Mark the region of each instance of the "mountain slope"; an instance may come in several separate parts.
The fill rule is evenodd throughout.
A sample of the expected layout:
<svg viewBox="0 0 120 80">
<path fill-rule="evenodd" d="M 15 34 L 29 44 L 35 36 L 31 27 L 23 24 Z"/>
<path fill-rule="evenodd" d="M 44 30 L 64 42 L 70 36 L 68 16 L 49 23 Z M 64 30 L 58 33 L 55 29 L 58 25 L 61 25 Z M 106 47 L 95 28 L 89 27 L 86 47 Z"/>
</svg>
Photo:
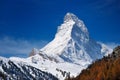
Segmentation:
<svg viewBox="0 0 120 80">
<path fill-rule="evenodd" d="M 79 74 L 76 78 L 72 78 L 70 79 L 70 78 L 66 80 L 119 80 L 120 80 L 120 46 L 116 47 L 113 51 L 112 54 L 111 54 L 108 56 L 96 61 L 92 64 L 88 66 L 88 68 L 82 71 L 80 75 Z"/>
<path fill-rule="evenodd" d="M 21 62 L 21 63 L 14 62 L 6 58 L 0 57 L 0 80 L 59 80 L 51 74 L 46 72 L 41 71 L 41 70 L 36 68 L 29 65 L 25 65 L 27 64 Z"/>
</svg>

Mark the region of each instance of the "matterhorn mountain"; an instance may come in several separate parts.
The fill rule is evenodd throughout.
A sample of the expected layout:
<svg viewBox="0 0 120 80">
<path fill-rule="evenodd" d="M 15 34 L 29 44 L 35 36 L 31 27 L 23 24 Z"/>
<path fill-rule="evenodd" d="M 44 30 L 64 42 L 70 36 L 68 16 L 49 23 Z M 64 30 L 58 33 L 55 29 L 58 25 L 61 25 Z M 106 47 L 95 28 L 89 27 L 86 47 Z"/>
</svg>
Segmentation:
<svg viewBox="0 0 120 80">
<path fill-rule="evenodd" d="M 54 39 L 44 47 L 40 49 L 36 49 L 34 48 L 30 54 L 30 57 L 26 58 L 22 58 L 14 57 L 9 58 L 9 60 L 16 63 L 17 64 L 24 64 L 28 66 L 29 65 L 41 71 L 49 73 L 53 75 L 61 80 L 65 79 L 67 77 L 72 76 L 77 76 L 83 69 L 87 68 L 87 66 L 97 59 L 103 58 L 102 57 L 107 55 L 113 51 L 108 47 L 102 43 L 97 42 L 90 38 L 88 30 L 87 28 L 82 20 L 78 19 L 79 18 L 75 15 L 71 13 L 67 13 L 64 18 L 64 19 L 63 23 L 59 26 L 56 34 Z M 36 76 L 35 74 L 34 76 Z M 50 78 L 51 80 L 51 77 Z"/>
<path fill-rule="evenodd" d="M 92 62 L 91 61 L 104 57 L 102 56 L 105 55 L 108 50 L 104 51 L 102 51 L 103 48 L 101 44 L 98 43 L 90 38 L 89 33 L 83 21 L 77 18 L 74 14 L 70 13 L 67 13 L 64 18 L 64 21 L 62 25 L 58 27 L 58 29 L 54 39 L 47 45 L 43 48 L 39 50 L 48 55 L 53 55 L 53 54 L 57 55 L 65 61 L 68 61 L 69 62 L 81 64 L 80 61 L 81 60 Z"/>
</svg>

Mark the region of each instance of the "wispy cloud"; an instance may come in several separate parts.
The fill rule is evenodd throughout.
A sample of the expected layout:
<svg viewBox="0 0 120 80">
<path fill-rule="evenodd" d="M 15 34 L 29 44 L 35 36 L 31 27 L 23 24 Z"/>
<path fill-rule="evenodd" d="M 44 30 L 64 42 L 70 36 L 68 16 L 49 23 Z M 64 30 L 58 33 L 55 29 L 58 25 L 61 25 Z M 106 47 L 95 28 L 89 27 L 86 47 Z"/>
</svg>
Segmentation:
<svg viewBox="0 0 120 80">
<path fill-rule="evenodd" d="M 33 48 L 38 48 L 39 49 L 45 45 L 46 43 L 47 45 L 47 41 L 42 41 L 44 40 L 39 41 L 31 40 L 33 41 L 20 39 L 14 39 L 9 37 L 5 37 L 1 39 L 0 40 L 0 56 L 3 54 L 7 56 L 8 55 L 18 55 L 16 56 L 22 55 L 20 56 L 24 55 L 28 55 Z"/>
<path fill-rule="evenodd" d="M 33 48 L 35 48 L 39 49 L 46 45 L 48 42 L 49 41 L 45 41 L 41 40 L 39 41 L 31 40 L 33 41 L 29 40 L 20 39 L 16 39 L 9 37 L 3 37 L 5 38 L 1 38 L 0 41 L 0 56 L 4 55 L 5 56 L 9 56 L 7 55 L 11 56 L 16 55 L 14 56 L 23 57 L 28 57 L 26 56 L 30 53 Z M 119 45 L 120 45 L 120 43 L 108 42 L 109 43 L 105 43 L 108 47 L 112 48 L 112 49 Z"/>
<path fill-rule="evenodd" d="M 119 45 L 120 45 L 120 43 L 108 42 L 110 43 L 106 43 L 107 46 L 113 49 Z"/>
</svg>

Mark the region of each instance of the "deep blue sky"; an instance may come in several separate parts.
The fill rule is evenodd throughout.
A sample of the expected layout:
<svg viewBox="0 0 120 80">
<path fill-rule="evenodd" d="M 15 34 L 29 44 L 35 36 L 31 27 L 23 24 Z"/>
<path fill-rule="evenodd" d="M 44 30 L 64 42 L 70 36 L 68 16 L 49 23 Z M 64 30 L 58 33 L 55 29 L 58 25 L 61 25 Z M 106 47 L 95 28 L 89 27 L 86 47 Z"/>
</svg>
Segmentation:
<svg viewBox="0 0 120 80">
<path fill-rule="evenodd" d="M 73 13 L 83 20 L 89 31 L 91 37 L 95 40 L 105 42 L 114 42 L 119 43 L 120 41 L 120 0 L 0 0 L 0 39 L 4 41 L 3 37 L 11 37 L 17 40 L 21 39 L 30 41 L 34 40 L 39 41 L 50 41 L 53 39 L 59 25 L 63 22 L 63 18 L 66 13 L 69 12 Z M 0 46 L 4 46 L 2 45 L 0 45 Z"/>
</svg>

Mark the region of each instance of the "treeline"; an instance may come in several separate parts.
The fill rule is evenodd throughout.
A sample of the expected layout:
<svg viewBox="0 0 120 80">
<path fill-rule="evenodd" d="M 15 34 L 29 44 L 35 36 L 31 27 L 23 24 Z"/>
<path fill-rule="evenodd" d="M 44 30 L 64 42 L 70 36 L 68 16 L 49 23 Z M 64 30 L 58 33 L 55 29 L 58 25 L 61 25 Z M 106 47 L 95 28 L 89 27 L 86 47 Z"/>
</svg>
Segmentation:
<svg viewBox="0 0 120 80">
<path fill-rule="evenodd" d="M 69 78 L 65 80 L 120 80 L 120 46 L 119 46 L 117 47 L 113 50 L 113 53 L 106 57 L 105 57 L 102 59 L 96 61 L 92 64 L 88 66 L 88 68 L 82 71 L 81 74 L 74 78 L 67 77 Z"/>
</svg>

